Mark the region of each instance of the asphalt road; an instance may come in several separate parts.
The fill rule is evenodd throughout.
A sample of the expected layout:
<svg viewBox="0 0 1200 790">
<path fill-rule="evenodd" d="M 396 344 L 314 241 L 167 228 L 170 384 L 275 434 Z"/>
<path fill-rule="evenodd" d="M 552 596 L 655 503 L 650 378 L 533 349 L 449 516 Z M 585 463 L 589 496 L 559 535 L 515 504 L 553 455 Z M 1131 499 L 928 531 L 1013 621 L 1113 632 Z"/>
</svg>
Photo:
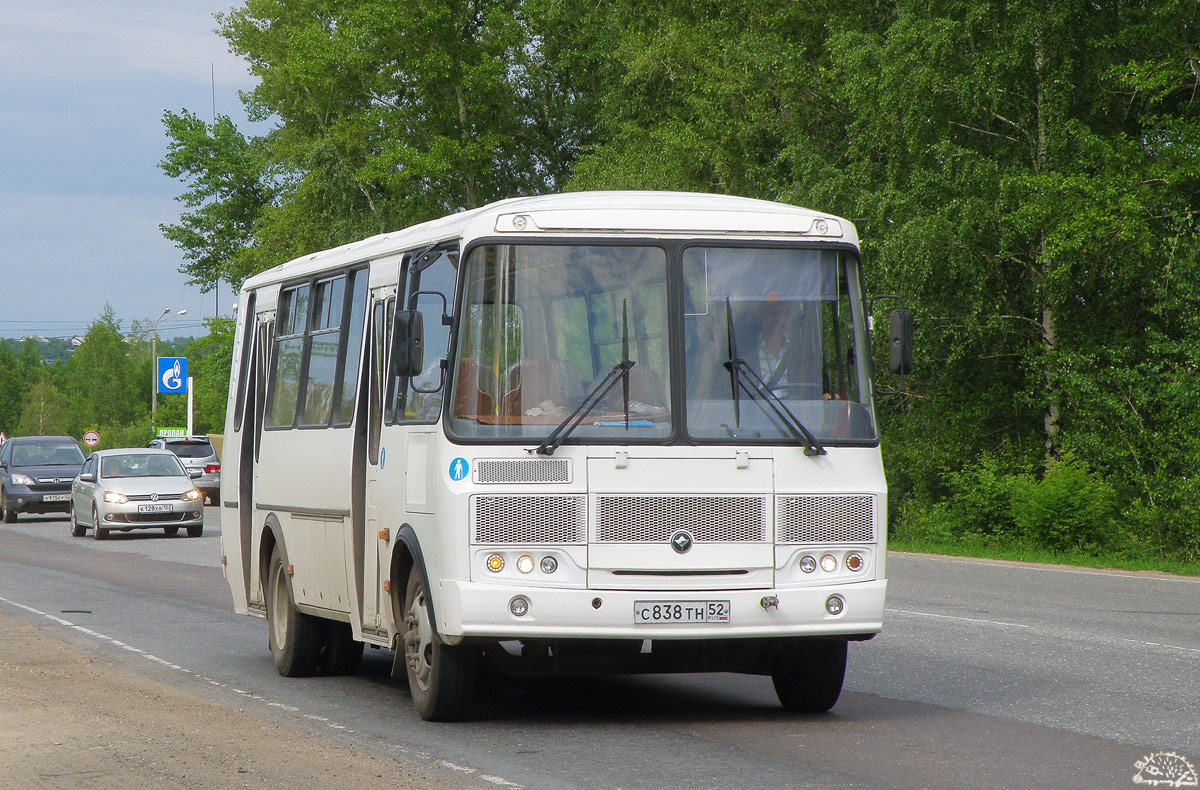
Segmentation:
<svg viewBox="0 0 1200 790">
<path fill-rule="evenodd" d="M 291 680 L 278 677 L 266 647 L 265 622 L 233 615 L 219 565 L 219 530 L 212 507 L 202 538 L 131 532 L 103 542 L 70 537 L 65 520 L 40 519 L 0 526 L 0 610 L 52 629 L 70 641 L 183 687 L 303 728 L 315 728 L 366 750 L 460 775 L 485 787 L 566 788 L 1119 788 L 1134 787 L 1140 760 L 1171 751 L 1200 768 L 1200 579 L 1085 571 L 894 554 L 889 557 L 890 591 L 883 635 L 852 647 L 845 692 L 830 715 L 795 717 L 779 709 L 769 679 L 734 675 L 666 676 L 513 683 L 494 678 L 483 687 L 475 718 L 463 724 L 429 724 L 412 713 L 405 688 L 389 679 L 390 652 L 369 649 L 359 677 Z"/>
</svg>

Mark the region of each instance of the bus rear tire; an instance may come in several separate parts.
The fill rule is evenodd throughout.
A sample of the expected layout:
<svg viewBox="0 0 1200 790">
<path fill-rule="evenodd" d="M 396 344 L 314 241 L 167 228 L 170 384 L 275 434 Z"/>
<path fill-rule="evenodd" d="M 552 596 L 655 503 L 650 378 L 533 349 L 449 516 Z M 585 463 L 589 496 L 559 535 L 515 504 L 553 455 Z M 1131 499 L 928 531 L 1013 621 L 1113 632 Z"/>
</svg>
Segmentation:
<svg viewBox="0 0 1200 790">
<path fill-rule="evenodd" d="M 462 719 L 470 710 L 478 662 L 478 653 L 465 646 L 452 646 L 442 643 L 436 633 L 426 598 L 426 594 L 418 568 L 414 565 L 409 574 L 403 606 L 404 622 L 403 644 L 407 677 L 414 706 L 421 718 L 428 721 L 452 721 Z"/>
<path fill-rule="evenodd" d="M 267 585 L 264 593 L 269 630 L 269 646 L 279 675 L 286 677 L 307 677 L 313 675 L 317 667 L 323 640 L 323 630 L 317 619 L 296 609 L 290 583 L 280 550 L 276 546 L 271 555 Z"/>
<path fill-rule="evenodd" d="M 839 698 L 844 680 L 847 658 L 847 642 L 843 640 L 807 640 L 793 642 L 779 648 L 775 656 L 771 675 L 778 698 L 785 709 L 801 713 L 823 713 L 832 708 Z"/>
<path fill-rule="evenodd" d="M 319 666 L 325 676 L 352 675 L 358 673 L 364 650 L 364 643 L 354 639 L 352 627 L 347 623 L 333 621 L 326 624 L 325 637 L 320 657 Z"/>
</svg>

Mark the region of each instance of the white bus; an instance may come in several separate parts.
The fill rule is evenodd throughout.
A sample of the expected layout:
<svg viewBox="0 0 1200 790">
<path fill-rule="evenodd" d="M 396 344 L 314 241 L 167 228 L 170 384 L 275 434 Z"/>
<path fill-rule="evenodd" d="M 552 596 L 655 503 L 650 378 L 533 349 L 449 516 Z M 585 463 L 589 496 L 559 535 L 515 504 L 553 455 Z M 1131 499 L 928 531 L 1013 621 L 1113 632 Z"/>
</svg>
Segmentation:
<svg viewBox="0 0 1200 790">
<path fill-rule="evenodd" d="M 393 676 L 407 679 L 417 712 L 430 721 L 459 718 L 469 710 L 475 673 L 483 663 L 514 673 L 734 671 L 770 675 L 784 707 L 804 712 L 829 710 L 842 688 L 848 641 L 866 640 L 881 630 L 885 595 L 886 489 L 874 408 L 867 314 L 855 227 L 845 219 L 771 202 L 715 195 L 610 191 L 512 199 L 290 261 L 247 280 L 239 297 L 222 474 L 222 560 L 237 612 L 266 618 L 275 665 L 283 676 L 354 673 L 365 644 L 395 650 Z M 898 310 L 893 316 L 893 369 L 902 374 L 910 363 L 911 315 Z"/>
</svg>

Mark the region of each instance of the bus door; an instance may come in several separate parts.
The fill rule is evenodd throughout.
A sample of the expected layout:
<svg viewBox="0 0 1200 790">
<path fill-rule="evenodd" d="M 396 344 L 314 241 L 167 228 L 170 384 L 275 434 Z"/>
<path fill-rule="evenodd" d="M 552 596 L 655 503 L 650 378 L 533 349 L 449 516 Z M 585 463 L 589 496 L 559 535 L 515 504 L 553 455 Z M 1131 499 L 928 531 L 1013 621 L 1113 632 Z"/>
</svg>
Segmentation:
<svg viewBox="0 0 1200 790">
<path fill-rule="evenodd" d="M 400 282 L 403 287 L 396 304 L 422 313 L 423 333 L 423 367 L 419 374 L 409 377 L 394 376 L 387 366 L 379 471 L 384 488 L 390 493 L 386 509 L 381 514 L 388 522 L 384 525 L 395 531 L 406 523 L 416 531 L 427 563 L 438 563 L 436 528 L 437 435 L 446 380 L 451 314 L 457 274 L 458 244 L 452 243 L 405 255 L 401 262 Z"/>
<path fill-rule="evenodd" d="M 364 634 L 387 637 L 380 606 L 386 601 L 382 596 L 381 572 L 386 575 L 389 558 L 388 549 L 394 536 L 390 531 L 385 542 L 381 529 L 395 530 L 394 525 L 388 525 L 381 512 L 384 507 L 381 497 L 386 491 L 381 474 L 386 457 L 381 448 L 381 431 L 383 422 L 386 376 L 391 321 L 395 308 L 394 288 L 383 288 L 374 290 L 368 324 L 368 370 L 367 385 L 361 395 L 366 398 L 367 411 L 366 476 L 365 504 L 366 530 L 363 588 L 363 610 L 362 623 Z"/>
<path fill-rule="evenodd" d="M 244 394 L 244 405 L 240 412 L 240 430 L 236 469 L 230 471 L 227 465 L 222 473 L 235 472 L 238 482 L 238 496 L 237 505 L 239 516 L 238 530 L 242 568 L 248 602 L 252 608 L 263 609 L 262 584 L 258 578 L 258 569 L 253 560 L 253 520 L 255 515 L 257 467 L 263 424 L 267 374 L 273 342 L 275 312 L 271 311 L 258 314 L 254 312 L 255 295 L 251 294 L 248 306 L 243 368 L 245 385 L 244 393 L 240 379 L 238 394 L 240 399 Z"/>
</svg>

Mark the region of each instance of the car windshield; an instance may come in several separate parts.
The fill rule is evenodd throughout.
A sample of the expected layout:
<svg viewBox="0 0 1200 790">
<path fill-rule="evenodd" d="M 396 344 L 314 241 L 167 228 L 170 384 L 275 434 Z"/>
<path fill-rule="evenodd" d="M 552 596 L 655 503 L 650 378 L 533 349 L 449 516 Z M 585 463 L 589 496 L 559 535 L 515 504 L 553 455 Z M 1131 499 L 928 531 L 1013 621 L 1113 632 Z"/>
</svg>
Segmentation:
<svg viewBox="0 0 1200 790">
<path fill-rule="evenodd" d="M 13 466 L 74 466 L 82 465 L 85 459 L 82 452 L 78 446 L 70 442 L 46 442 L 42 443 L 24 443 L 14 446 L 11 455 L 11 462 Z"/>
<path fill-rule="evenodd" d="M 667 258 L 663 248 L 647 246 L 551 245 L 494 245 L 476 247 L 465 265 L 465 292 L 450 413 L 453 433 L 461 436 L 541 441 L 591 395 L 599 399 L 571 435 L 571 440 L 631 441 L 662 439 L 673 431 L 669 392 L 670 370 L 667 337 Z M 598 385 L 625 359 L 633 363 L 606 393 Z"/>
<path fill-rule="evenodd" d="M 208 441 L 201 441 L 182 441 L 170 442 L 166 444 L 166 448 L 181 458 L 203 458 L 211 456 L 214 454 L 212 446 Z"/>
<path fill-rule="evenodd" d="M 797 436 L 780 414 L 793 417 L 821 441 L 871 441 L 876 435 L 869 385 L 869 354 L 860 310 L 861 298 L 856 271 L 843 252 L 805 249 L 713 247 L 689 247 L 683 256 L 684 322 L 688 434 L 697 439 L 780 442 Z"/>
<path fill-rule="evenodd" d="M 101 477 L 108 478 L 162 477 L 186 476 L 186 473 L 178 459 L 172 455 L 141 453 L 132 453 L 104 457 L 101 461 Z"/>
</svg>

